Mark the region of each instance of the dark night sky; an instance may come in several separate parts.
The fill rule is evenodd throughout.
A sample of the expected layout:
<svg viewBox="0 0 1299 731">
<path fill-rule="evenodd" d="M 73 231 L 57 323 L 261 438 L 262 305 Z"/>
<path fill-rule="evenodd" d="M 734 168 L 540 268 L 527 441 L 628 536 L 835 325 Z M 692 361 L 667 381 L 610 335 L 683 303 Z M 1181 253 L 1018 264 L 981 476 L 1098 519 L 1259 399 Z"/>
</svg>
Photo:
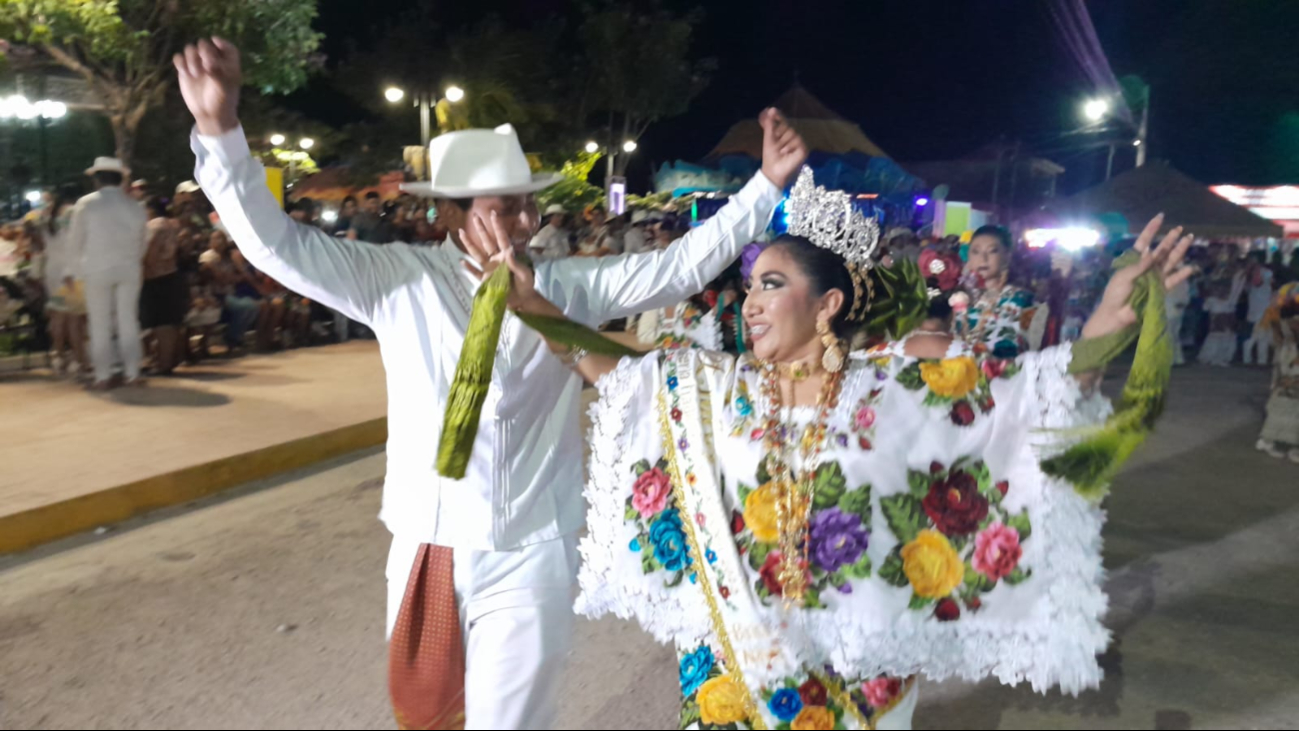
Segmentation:
<svg viewBox="0 0 1299 731">
<path fill-rule="evenodd" d="M 642 177 L 649 162 L 704 156 L 734 121 L 755 113 L 789 87 L 795 76 L 827 105 L 854 121 L 895 159 L 905 161 L 960 156 L 1002 136 L 1031 146 L 1059 148 L 1060 133 L 1079 125 L 1078 104 L 1090 91 L 1074 59 L 1066 53 L 1043 8 L 1047 0 L 888 0 L 716 0 L 702 4 L 708 14 L 697 32 L 697 52 L 718 59 L 718 74 L 686 115 L 654 125 L 638 153 Z M 1103 46 L 1116 75 L 1138 74 L 1152 85 L 1151 153 L 1207 183 L 1299 183 L 1299 54 L 1294 51 L 1299 22 L 1299 1 L 1278 0 L 1096 0 L 1088 3 Z M 321 0 L 320 28 L 328 35 L 325 52 L 337 56 L 347 35 L 396 14 L 413 0 Z M 451 28 L 493 11 L 511 23 L 530 24 L 567 8 L 566 0 L 477 0 L 438 3 L 437 14 Z M 1070 180 L 1083 182 L 1103 164 L 1103 152 L 1063 151 L 1049 155 L 1070 169 Z M 666 6 L 682 9 L 700 4 L 668 1 Z M 1132 165 L 1130 148 L 1120 160 L 1121 168 Z"/>
</svg>

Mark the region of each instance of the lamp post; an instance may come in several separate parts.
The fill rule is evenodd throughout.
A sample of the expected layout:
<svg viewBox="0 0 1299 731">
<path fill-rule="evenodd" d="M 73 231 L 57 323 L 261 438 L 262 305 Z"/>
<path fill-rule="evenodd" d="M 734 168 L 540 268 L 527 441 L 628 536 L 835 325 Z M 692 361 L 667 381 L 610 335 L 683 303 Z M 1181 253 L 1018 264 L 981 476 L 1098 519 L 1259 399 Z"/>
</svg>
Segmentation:
<svg viewBox="0 0 1299 731">
<path fill-rule="evenodd" d="M 435 95 L 426 90 L 417 90 L 412 95 L 412 105 L 418 108 L 420 117 L 421 135 L 421 145 L 426 149 L 431 139 L 431 111 L 437 102 Z M 387 101 L 394 104 L 399 103 L 407 97 L 407 93 L 405 89 L 395 86 L 388 86 L 384 92 L 384 96 Z M 466 92 L 460 87 L 452 85 L 445 90 L 444 96 L 449 103 L 458 103 L 465 98 Z"/>
</svg>

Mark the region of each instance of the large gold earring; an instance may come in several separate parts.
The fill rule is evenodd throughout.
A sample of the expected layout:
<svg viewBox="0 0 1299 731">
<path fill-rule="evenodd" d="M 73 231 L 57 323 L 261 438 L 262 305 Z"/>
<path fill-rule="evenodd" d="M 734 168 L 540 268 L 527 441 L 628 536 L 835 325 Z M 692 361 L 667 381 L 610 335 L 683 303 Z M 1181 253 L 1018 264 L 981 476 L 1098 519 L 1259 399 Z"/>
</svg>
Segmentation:
<svg viewBox="0 0 1299 731">
<path fill-rule="evenodd" d="M 820 336 L 825 349 L 822 361 L 822 366 L 825 371 L 831 373 L 838 373 L 844 368 L 845 358 L 840 339 L 836 337 L 827 321 L 822 320 L 817 323 L 817 332 Z"/>
</svg>

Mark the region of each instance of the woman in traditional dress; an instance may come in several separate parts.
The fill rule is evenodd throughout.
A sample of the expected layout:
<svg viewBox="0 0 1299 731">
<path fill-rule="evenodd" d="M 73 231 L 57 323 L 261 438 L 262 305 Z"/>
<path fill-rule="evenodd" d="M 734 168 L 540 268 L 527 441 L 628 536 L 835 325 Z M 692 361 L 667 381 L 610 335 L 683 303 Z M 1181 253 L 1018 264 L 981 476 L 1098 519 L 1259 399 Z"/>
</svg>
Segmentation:
<svg viewBox="0 0 1299 731">
<path fill-rule="evenodd" d="M 619 360 L 551 344 L 586 379 L 598 382 L 601 398 L 592 413 L 588 535 L 583 541 L 579 612 L 637 619 L 653 636 L 678 648 L 682 728 L 909 728 L 916 700 L 914 675 L 1029 682 L 1040 691 L 1056 686 L 1071 694 L 1100 683 L 1097 656 L 1106 646 L 1098 506 L 1043 470 L 1041 451 L 1060 446 L 1064 430 L 1101 419 L 1107 405 L 1094 394 L 1095 373 L 1074 377 L 1086 344 L 1065 345 L 1009 361 L 984 356 L 949 335 L 949 323 L 931 318 L 909 335 L 861 355 L 844 352 L 854 331 L 906 296 L 887 272 L 867 272 L 879 234 L 873 220 L 861 217 L 846 194 L 816 188 L 805 169 L 789 200 L 790 232 L 765 249 L 754 263 L 743 313 L 754 350 L 740 357 L 685 348 Z M 1140 262 L 1117 273 L 1084 334 L 1098 344 L 1130 330 L 1138 316 L 1128 304 L 1136 283 L 1165 278 L 1172 285 L 1189 275 L 1179 265 L 1191 240 L 1172 234 L 1152 250 L 1157 218 L 1139 240 Z M 530 271 L 516 263 L 503 236 L 495 254 L 514 273 L 509 305 L 523 318 L 562 316 L 533 290 Z M 1160 330 L 1164 304 L 1152 294 Z"/>
<path fill-rule="evenodd" d="M 1013 240 L 1008 230 L 999 226 L 987 225 L 975 230 L 970 242 L 967 271 L 974 276 L 976 294 L 966 316 L 956 321 L 956 332 L 978 351 L 986 350 L 999 358 L 1013 358 L 1030 349 L 1021 317 L 1025 310 L 1033 306 L 1033 292 L 1010 284 L 1010 267 L 1014 246 Z"/>
</svg>

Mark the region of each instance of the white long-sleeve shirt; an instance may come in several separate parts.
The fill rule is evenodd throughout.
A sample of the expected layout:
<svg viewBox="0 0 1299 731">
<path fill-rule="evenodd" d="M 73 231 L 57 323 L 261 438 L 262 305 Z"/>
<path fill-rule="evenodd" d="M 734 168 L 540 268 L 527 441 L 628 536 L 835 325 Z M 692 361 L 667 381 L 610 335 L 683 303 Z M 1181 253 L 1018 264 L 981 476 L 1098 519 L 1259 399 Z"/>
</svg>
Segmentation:
<svg viewBox="0 0 1299 731">
<path fill-rule="evenodd" d="M 481 550 L 509 550 L 578 531 L 585 517 L 581 493 L 583 450 L 579 428 L 581 380 L 551 354 L 540 337 L 507 313 L 491 382 L 466 477 L 458 482 L 437 475 L 435 464 L 445 406 L 467 328 L 477 282 L 460 265 L 467 256 L 449 241 L 441 247 L 377 246 L 331 237 L 314 228 L 298 225 L 285 215 L 266 186 L 263 167 L 251 157 L 242 129 L 218 137 L 192 136 L 197 162 L 196 178 L 249 262 L 289 288 L 371 327 L 379 337 L 388 393 L 388 466 L 381 518 L 393 534 L 443 546 Z M 738 256 L 743 246 L 765 229 L 782 192 L 760 173 L 713 218 L 663 251 L 635 256 L 566 259 L 537 265 L 536 289 L 573 319 L 589 325 L 677 303 L 700 290 Z"/>
<path fill-rule="evenodd" d="M 141 269 L 146 247 L 146 234 L 147 216 L 143 208 L 120 188 L 108 187 L 82 197 L 74 207 L 66 245 L 67 275 L 80 278 L 102 272 L 135 268 Z"/>
</svg>

